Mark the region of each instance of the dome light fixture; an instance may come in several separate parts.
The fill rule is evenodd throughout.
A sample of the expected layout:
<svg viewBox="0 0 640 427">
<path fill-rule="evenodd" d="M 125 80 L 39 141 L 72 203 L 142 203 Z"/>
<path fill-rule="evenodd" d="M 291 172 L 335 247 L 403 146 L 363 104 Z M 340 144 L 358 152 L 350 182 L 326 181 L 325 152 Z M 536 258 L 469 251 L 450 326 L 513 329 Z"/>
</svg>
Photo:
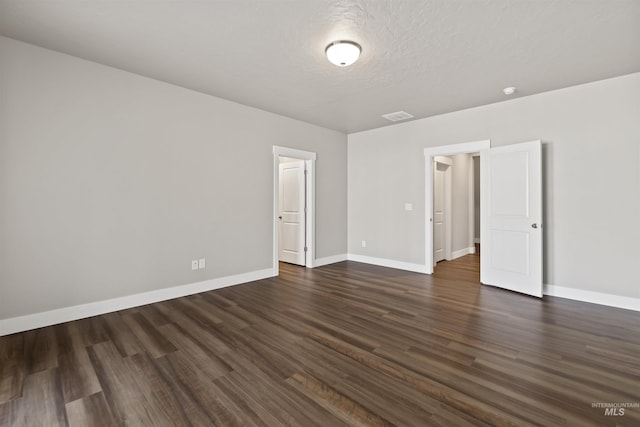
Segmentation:
<svg viewBox="0 0 640 427">
<path fill-rule="evenodd" d="M 340 67 L 345 67 L 350 65 L 357 61 L 362 50 L 360 45 L 352 41 L 342 40 L 331 42 L 325 49 L 325 54 L 330 62 Z"/>
<path fill-rule="evenodd" d="M 513 95 L 515 92 L 516 94 L 517 89 L 516 87 L 507 87 L 503 89 L 503 93 L 506 95 Z"/>
</svg>

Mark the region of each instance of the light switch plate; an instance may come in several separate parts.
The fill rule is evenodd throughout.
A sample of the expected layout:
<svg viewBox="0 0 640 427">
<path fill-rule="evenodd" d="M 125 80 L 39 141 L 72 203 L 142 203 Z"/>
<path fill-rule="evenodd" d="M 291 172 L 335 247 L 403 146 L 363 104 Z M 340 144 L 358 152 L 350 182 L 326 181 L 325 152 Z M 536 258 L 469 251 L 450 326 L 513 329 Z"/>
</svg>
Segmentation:
<svg viewBox="0 0 640 427">
<path fill-rule="evenodd" d="M 202 258 L 198 260 L 198 268 L 200 269 L 204 269 L 206 266 L 205 258 Z"/>
<path fill-rule="evenodd" d="M 197 270 L 199 268 L 199 264 L 198 260 L 192 260 L 191 263 L 191 269 L 193 270 Z"/>
<path fill-rule="evenodd" d="M 412 211 L 413 209 L 412 203 L 405 203 L 405 211 Z"/>
</svg>

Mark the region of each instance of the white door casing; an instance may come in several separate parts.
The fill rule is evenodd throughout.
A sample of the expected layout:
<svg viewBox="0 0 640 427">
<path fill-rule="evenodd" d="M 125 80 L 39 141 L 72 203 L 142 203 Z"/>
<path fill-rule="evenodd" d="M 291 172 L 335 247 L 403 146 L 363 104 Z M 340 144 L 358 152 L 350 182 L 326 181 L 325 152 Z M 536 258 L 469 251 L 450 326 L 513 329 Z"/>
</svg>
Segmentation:
<svg viewBox="0 0 640 427">
<path fill-rule="evenodd" d="M 425 240 L 425 265 L 424 272 L 427 274 L 433 274 L 433 214 L 433 161 L 436 156 L 447 156 L 455 154 L 479 152 L 490 148 L 490 140 L 477 141 L 443 146 L 432 147 L 424 149 L 425 163 L 425 211 L 426 215 Z"/>
<path fill-rule="evenodd" d="M 294 162 L 280 163 L 279 169 L 279 260 L 299 265 L 305 265 L 305 170 L 305 163 L 302 159 Z"/>
<path fill-rule="evenodd" d="M 483 284 L 495 286 L 542 298 L 542 199 L 541 140 L 499 147 L 484 151 L 481 155 L 481 236 L 482 245 L 481 266 L 481 280 Z"/>
<path fill-rule="evenodd" d="M 304 160 L 307 172 L 306 187 L 306 240 L 307 248 L 305 260 L 305 267 L 310 268 L 315 268 L 315 173 L 316 153 L 288 147 L 273 145 L 272 150 L 273 155 L 272 162 L 272 167 L 273 187 L 272 198 L 273 202 L 272 207 L 273 214 L 272 229 L 272 264 L 273 276 L 278 276 L 279 272 L 279 228 L 280 222 L 278 218 L 279 214 L 279 172 L 280 156 Z"/>
</svg>

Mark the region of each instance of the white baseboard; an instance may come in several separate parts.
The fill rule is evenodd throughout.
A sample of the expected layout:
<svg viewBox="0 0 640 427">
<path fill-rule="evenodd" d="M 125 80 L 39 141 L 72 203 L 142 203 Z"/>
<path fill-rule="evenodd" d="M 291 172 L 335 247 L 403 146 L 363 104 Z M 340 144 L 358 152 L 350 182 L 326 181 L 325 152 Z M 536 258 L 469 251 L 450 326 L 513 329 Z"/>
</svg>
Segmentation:
<svg viewBox="0 0 640 427">
<path fill-rule="evenodd" d="M 348 260 L 370 264 L 392 268 L 409 271 L 421 273 L 426 273 L 426 267 L 422 264 L 418 264 L 410 263 L 394 260 L 378 258 L 355 254 L 348 254 Z"/>
<path fill-rule="evenodd" d="M 546 284 L 542 294 L 547 295 L 570 299 L 578 301 L 597 304 L 636 311 L 640 311 L 640 298 L 634 298 L 577 289 Z M 347 254 L 348 260 L 404 270 L 422 273 L 426 273 L 426 269 L 424 265 L 405 262 L 387 259 L 378 258 L 355 254 Z M 456 252 L 462 253 L 460 256 L 468 254 L 472 248 Z"/>
<path fill-rule="evenodd" d="M 347 254 L 338 254 L 340 255 L 328 256 L 330 257 L 316 258 L 314 267 L 318 267 L 335 263 L 345 261 L 349 258 Z"/>
<path fill-rule="evenodd" d="M 39 313 L 0 320 L 0 336 L 6 335 L 121 310 L 180 297 L 263 279 L 275 276 L 272 268 L 229 276 L 117 298 L 73 306 Z M 633 298 L 547 284 L 544 288 L 544 294 L 547 295 L 631 310 L 640 311 L 640 298 Z M 316 266 L 326 265 L 347 260 L 421 273 L 425 273 L 426 269 L 424 265 L 354 254 L 341 254 L 316 260 Z"/>
<path fill-rule="evenodd" d="M 620 308 L 637 311 L 640 311 L 640 298 L 635 298 L 615 295 L 591 291 L 546 284 L 543 290 L 544 295 L 559 297 L 585 302 Z"/>
<path fill-rule="evenodd" d="M 468 247 L 470 248 L 466 248 L 456 251 L 452 252 L 450 261 L 460 257 L 470 254 L 474 254 L 475 252 L 475 247 Z"/>
<path fill-rule="evenodd" d="M 54 310 L 0 320 L 0 336 L 29 330 L 75 320 L 157 302 L 208 291 L 267 278 L 273 276 L 273 268 L 260 270 L 224 277 L 163 289 L 106 300 L 62 308 Z"/>
</svg>

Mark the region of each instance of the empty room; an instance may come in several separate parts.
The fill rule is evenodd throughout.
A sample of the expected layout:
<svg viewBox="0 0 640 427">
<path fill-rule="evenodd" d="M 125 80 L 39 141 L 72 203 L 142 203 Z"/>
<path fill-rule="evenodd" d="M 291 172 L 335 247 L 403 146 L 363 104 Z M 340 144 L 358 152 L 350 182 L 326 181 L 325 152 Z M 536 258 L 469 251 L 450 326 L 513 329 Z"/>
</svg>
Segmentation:
<svg viewBox="0 0 640 427">
<path fill-rule="evenodd" d="M 0 0 L 0 426 L 529 426 L 640 426 L 640 48 L 640 2 L 633 0 L 242 0 L 238 1 L 46 0 Z"/>
</svg>

